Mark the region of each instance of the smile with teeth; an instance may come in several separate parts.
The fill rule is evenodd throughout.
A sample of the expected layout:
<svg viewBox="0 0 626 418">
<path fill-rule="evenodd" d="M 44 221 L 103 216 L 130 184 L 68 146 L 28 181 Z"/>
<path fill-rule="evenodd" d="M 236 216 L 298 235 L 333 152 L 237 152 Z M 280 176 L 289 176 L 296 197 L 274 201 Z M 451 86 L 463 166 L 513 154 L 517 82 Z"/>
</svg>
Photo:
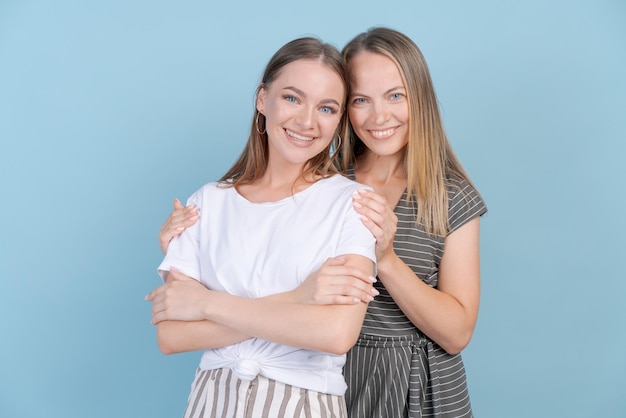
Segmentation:
<svg viewBox="0 0 626 418">
<path fill-rule="evenodd" d="M 371 130 L 369 131 L 372 136 L 378 138 L 383 138 L 392 135 L 395 131 L 395 126 L 394 128 L 390 128 L 385 130 Z"/>
<path fill-rule="evenodd" d="M 286 133 L 291 137 L 300 141 L 310 142 L 311 141 L 315 139 L 315 137 L 309 137 L 303 136 L 292 131 L 288 129 L 285 129 Z"/>
</svg>

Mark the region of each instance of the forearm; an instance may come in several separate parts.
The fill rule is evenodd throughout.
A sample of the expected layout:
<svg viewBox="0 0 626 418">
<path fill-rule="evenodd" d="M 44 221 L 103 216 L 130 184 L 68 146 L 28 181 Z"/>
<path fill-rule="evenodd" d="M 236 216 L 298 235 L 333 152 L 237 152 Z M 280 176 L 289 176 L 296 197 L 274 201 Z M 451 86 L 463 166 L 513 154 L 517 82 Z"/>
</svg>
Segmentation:
<svg viewBox="0 0 626 418">
<path fill-rule="evenodd" d="M 219 348 L 238 343 L 252 337 L 243 334 L 223 325 L 207 320 L 201 321 L 163 321 L 157 324 L 157 339 L 160 350 L 165 354 L 172 354 L 200 350 L 206 350 L 215 348 Z M 261 299 L 277 302 L 295 302 L 296 298 L 291 291 L 268 296 Z"/>
<path fill-rule="evenodd" d="M 417 277 L 410 267 L 399 258 L 395 256 L 378 265 L 378 276 L 393 299 L 407 317 L 417 328 L 447 351 L 451 353 L 460 352 L 468 343 L 473 333 L 476 320 L 476 314 L 473 307 L 466 307 L 457 299 L 451 295 L 442 291 L 431 287 Z"/>
<path fill-rule="evenodd" d="M 350 349 L 358 337 L 367 305 L 363 303 L 352 305 L 320 305 L 300 304 L 264 299 L 247 299 L 220 292 L 212 292 L 204 310 L 207 320 L 213 321 L 240 333 L 290 346 L 337 354 L 343 354 Z"/>
<path fill-rule="evenodd" d="M 157 324 L 157 339 L 160 350 L 165 354 L 172 354 L 200 350 L 205 350 L 224 347 L 241 342 L 251 337 L 225 326 L 209 320 L 204 320 L 200 321 L 163 321 Z M 296 296 L 290 291 L 264 297 L 263 300 L 275 302 L 291 303 L 296 302 Z"/>
<path fill-rule="evenodd" d="M 209 321 L 161 321 L 157 326 L 157 339 L 160 350 L 165 354 L 171 354 L 199 350 L 204 350 L 223 347 L 243 341 L 250 338 L 247 336 L 219 324 Z"/>
<path fill-rule="evenodd" d="M 159 327 L 159 344 L 162 351 L 168 353 L 220 347 L 237 343 L 249 337 L 255 337 L 282 344 L 303 348 L 339 354 L 345 353 L 357 339 L 367 307 L 366 303 L 356 303 L 349 305 L 315 305 L 308 303 L 295 303 L 296 298 L 291 291 L 258 299 L 250 299 L 210 290 L 176 270 L 172 270 L 168 275 L 166 284 L 160 286 L 146 297 L 153 302 L 153 322 L 157 324 L 167 321 L 176 320 L 181 322 Z M 346 256 L 346 264 L 362 271 L 372 271 L 372 262 L 363 256 Z"/>
</svg>

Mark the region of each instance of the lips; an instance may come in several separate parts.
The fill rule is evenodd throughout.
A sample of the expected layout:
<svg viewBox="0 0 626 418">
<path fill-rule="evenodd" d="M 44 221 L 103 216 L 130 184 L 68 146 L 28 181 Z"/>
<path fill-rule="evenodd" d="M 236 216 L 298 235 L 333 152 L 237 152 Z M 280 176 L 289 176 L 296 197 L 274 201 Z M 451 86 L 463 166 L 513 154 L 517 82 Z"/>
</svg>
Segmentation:
<svg viewBox="0 0 626 418">
<path fill-rule="evenodd" d="M 379 139 L 383 139 L 388 137 L 394 134 L 397 128 L 393 127 L 394 128 L 390 128 L 383 130 L 370 130 L 368 131 L 372 137 Z"/>
<path fill-rule="evenodd" d="M 299 141 L 308 142 L 312 141 L 316 138 L 314 137 L 310 137 L 301 135 L 295 132 L 285 128 L 286 129 L 284 129 L 288 136 L 289 136 Z"/>
</svg>

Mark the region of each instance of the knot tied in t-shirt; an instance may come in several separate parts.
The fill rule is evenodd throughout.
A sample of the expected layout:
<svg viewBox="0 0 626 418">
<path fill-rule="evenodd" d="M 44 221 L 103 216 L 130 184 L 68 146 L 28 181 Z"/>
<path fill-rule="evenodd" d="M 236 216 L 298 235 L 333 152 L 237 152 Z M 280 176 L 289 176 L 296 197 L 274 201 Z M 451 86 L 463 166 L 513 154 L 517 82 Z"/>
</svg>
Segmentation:
<svg viewBox="0 0 626 418">
<path fill-rule="evenodd" d="M 236 376 L 242 380 L 246 381 L 250 381 L 254 379 L 259 373 L 261 369 L 261 366 L 259 362 L 253 359 L 243 358 L 238 358 L 234 363 L 232 368 L 233 372 Z"/>
</svg>

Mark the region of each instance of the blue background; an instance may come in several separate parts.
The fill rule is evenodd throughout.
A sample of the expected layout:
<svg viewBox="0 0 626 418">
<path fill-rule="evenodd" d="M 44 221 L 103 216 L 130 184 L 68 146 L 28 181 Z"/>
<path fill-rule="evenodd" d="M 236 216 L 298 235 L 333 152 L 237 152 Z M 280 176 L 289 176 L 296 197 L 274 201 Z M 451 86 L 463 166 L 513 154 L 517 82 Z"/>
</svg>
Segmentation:
<svg viewBox="0 0 626 418">
<path fill-rule="evenodd" d="M 198 352 L 164 357 L 158 350 L 145 296 L 159 281 L 155 269 L 161 258 L 156 236 L 175 196 L 185 200 L 195 189 L 225 172 L 242 148 L 250 125 L 255 87 L 270 55 L 286 41 L 312 33 L 340 47 L 357 33 L 377 24 L 402 30 L 417 42 L 429 63 L 451 142 L 490 207 L 482 223 L 482 304 L 476 333 L 464 355 L 474 409 L 477 417 L 626 417 L 626 308 L 626 278 L 624 193 L 626 141 L 626 1 L 351 1 L 296 2 L 284 0 L 211 2 L 207 1 L 109 0 L 105 2 L 5 0 L 0 5 L 0 417 L 180 417 L 199 356 Z"/>
</svg>

